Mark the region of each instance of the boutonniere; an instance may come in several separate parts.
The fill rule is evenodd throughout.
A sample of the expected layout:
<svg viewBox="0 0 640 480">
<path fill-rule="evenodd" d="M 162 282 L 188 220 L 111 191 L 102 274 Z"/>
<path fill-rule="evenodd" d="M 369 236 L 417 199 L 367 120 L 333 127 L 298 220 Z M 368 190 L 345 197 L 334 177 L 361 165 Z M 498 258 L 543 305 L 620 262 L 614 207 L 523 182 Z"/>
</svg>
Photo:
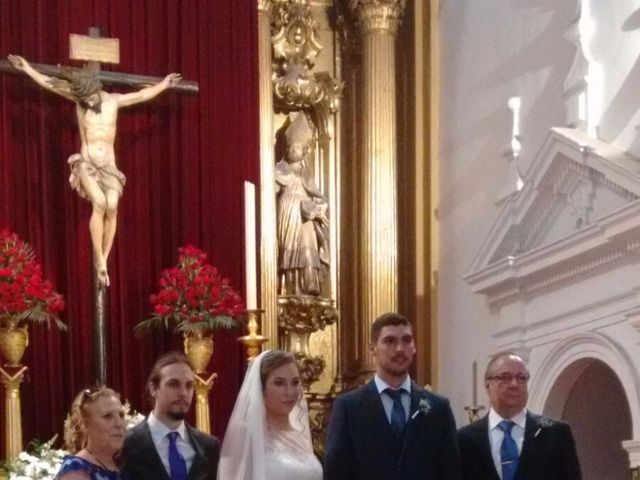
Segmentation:
<svg viewBox="0 0 640 480">
<path fill-rule="evenodd" d="M 534 438 L 536 438 L 544 429 L 548 428 L 553 425 L 553 421 L 550 419 L 545 417 L 541 417 L 538 423 L 538 427 L 535 433 L 534 434 Z"/>
<path fill-rule="evenodd" d="M 428 398 L 424 397 L 422 397 L 419 401 L 418 406 L 418 410 L 415 411 L 411 418 L 414 419 L 418 414 L 422 412 L 425 416 L 429 413 L 432 407 L 431 403 Z"/>
</svg>

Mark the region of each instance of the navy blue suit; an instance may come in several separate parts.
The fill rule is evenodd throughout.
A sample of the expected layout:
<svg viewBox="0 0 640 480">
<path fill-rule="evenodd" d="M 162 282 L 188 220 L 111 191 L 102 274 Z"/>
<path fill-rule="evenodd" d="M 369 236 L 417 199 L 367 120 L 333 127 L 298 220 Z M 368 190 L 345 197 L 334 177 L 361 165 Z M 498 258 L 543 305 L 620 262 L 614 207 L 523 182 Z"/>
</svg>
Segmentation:
<svg viewBox="0 0 640 480">
<path fill-rule="evenodd" d="M 455 422 L 447 398 L 426 391 L 412 381 L 410 414 L 403 438 L 396 437 L 393 432 L 375 384 L 373 380 L 366 385 L 338 397 L 334 402 L 326 447 L 324 479 L 331 480 L 461 480 L 460 460 L 456 440 Z"/>
<path fill-rule="evenodd" d="M 581 472 L 574 441 L 570 428 L 567 423 L 554 420 L 527 412 L 527 417 L 523 444 L 518 466 L 515 475 L 515 480 L 581 480 Z M 464 480 L 499 480 L 491 452 L 488 427 L 488 415 L 479 420 L 458 430 L 458 439 L 463 469 Z"/>
</svg>

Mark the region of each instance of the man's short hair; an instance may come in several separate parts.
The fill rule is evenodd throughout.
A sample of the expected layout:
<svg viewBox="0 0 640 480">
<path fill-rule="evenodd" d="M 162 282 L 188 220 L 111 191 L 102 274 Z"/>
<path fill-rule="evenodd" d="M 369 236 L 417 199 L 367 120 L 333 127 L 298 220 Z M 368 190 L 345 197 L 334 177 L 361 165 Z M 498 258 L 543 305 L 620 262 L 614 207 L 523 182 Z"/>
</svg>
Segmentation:
<svg viewBox="0 0 640 480">
<path fill-rule="evenodd" d="M 166 366 L 178 363 L 182 363 L 192 368 L 187 357 L 184 353 L 177 351 L 171 351 L 164 354 L 160 357 L 158 359 L 154 365 L 149 376 L 146 387 L 147 393 L 152 400 L 151 393 L 151 387 L 158 388 L 161 378 L 161 370 Z"/>
<path fill-rule="evenodd" d="M 371 330 L 371 342 L 376 343 L 380 335 L 382 329 L 387 326 L 406 326 L 412 329 L 412 325 L 406 317 L 398 313 L 394 312 L 388 312 L 380 316 L 372 323 Z"/>
<path fill-rule="evenodd" d="M 485 370 L 484 379 L 487 380 L 493 375 L 493 369 L 496 363 L 500 360 L 507 357 L 512 356 L 519 358 L 521 360 L 526 364 L 520 355 L 513 351 L 505 350 L 507 351 L 501 351 L 491 356 L 489 361 Z"/>
</svg>

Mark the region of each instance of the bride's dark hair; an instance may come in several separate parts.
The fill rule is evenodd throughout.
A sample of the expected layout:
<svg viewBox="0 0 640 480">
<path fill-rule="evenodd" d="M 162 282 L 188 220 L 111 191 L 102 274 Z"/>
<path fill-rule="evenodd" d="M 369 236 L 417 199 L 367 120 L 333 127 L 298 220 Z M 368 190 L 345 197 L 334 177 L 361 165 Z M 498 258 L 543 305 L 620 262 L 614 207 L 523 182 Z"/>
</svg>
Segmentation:
<svg viewBox="0 0 640 480">
<path fill-rule="evenodd" d="M 293 363 L 297 365 L 295 357 L 293 353 L 280 350 L 272 350 L 265 353 L 260 366 L 260 377 L 263 390 L 267 379 L 270 373 L 282 366 L 291 363 Z"/>
</svg>

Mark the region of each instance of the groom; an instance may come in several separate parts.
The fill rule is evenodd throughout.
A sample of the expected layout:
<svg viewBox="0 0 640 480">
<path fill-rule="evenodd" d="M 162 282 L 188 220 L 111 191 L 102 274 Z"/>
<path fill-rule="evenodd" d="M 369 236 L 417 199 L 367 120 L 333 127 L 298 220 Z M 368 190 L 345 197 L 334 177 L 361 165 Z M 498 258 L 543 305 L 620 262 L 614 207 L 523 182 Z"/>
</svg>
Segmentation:
<svg viewBox="0 0 640 480">
<path fill-rule="evenodd" d="M 376 370 L 374 378 L 365 386 L 340 396 L 334 402 L 327 440 L 324 479 L 332 480 L 459 480 L 461 476 L 459 455 L 456 440 L 455 422 L 447 399 L 424 390 L 410 379 L 408 372 L 416 351 L 411 325 L 405 317 L 396 313 L 386 313 L 372 323 L 370 350 L 375 360 Z"/>
</svg>

